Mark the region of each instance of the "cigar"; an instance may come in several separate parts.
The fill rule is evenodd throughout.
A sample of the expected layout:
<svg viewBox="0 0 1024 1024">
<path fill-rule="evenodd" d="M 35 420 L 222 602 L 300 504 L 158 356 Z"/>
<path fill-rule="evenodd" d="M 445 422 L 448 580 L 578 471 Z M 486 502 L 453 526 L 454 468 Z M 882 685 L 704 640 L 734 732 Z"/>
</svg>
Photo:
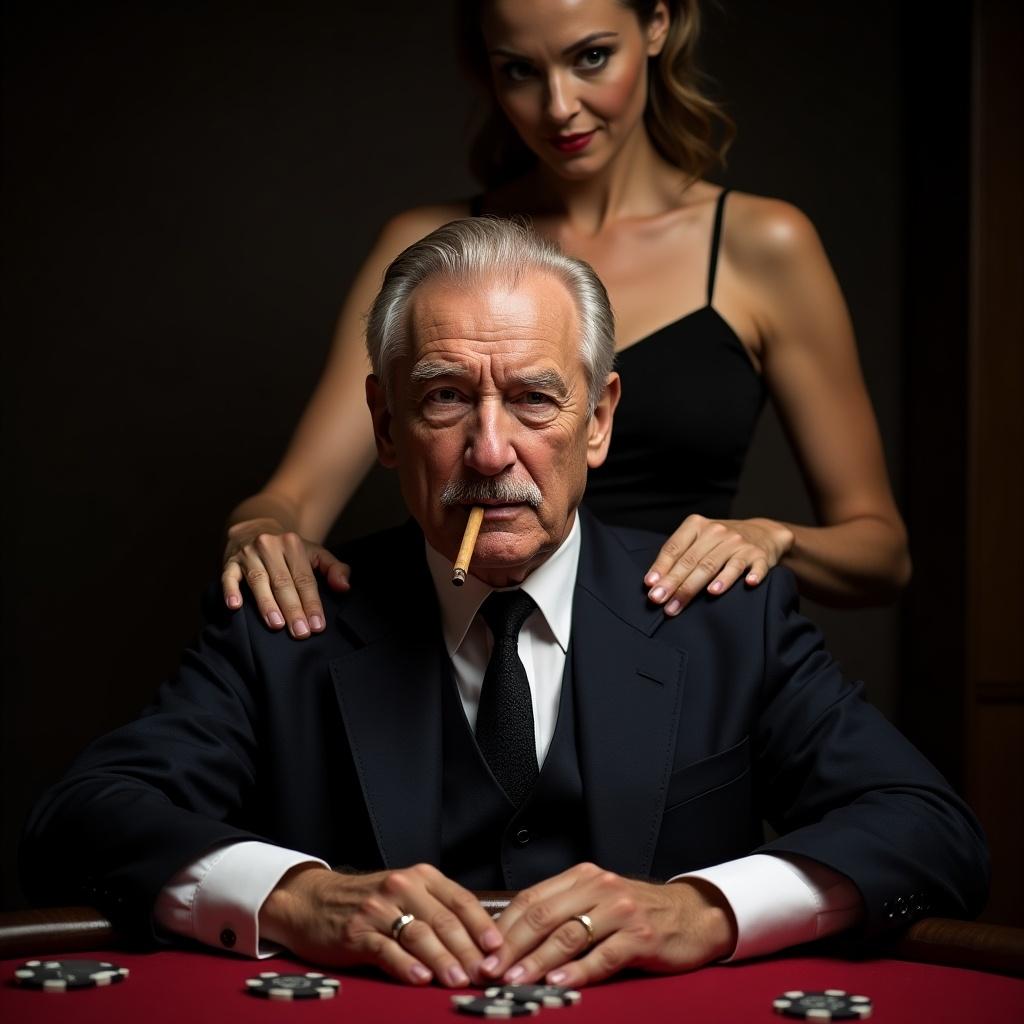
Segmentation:
<svg viewBox="0 0 1024 1024">
<path fill-rule="evenodd" d="M 470 511 L 466 527 L 458 554 L 453 567 L 452 584 L 459 587 L 464 584 L 484 515 L 484 508 L 480 506 L 473 506 Z"/>
</svg>

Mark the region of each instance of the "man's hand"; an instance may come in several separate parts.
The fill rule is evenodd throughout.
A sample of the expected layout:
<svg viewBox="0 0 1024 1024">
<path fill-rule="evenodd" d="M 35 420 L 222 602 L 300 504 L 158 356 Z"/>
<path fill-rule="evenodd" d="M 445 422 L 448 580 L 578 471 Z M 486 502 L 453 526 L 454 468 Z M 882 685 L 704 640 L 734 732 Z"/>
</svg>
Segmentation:
<svg viewBox="0 0 1024 1024">
<path fill-rule="evenodd" d="M 352 876 L 305 864 L 287 873 L 262 906 L 259 917 L 260 936 L 284 946 L 302 959 L 329 966 L 376 965 L 397 979 L 422 986 L 435 978 L 445 986 L 458 987 L 486 979 L 480 969 L 482 959 L 502 946 L 502 936 L 476 897 L 431 866 L 422 864 L 407 869 Z M 399 942 L 392 938 L 391 927 L 405 913 L 416 918 L 402 929 Z"/>
<path fill-rule="evenodd" d="M 737 929 L 727 903 L 714 887 L 695 880 L 664 885 L 629 880 L 591 864 L 582 864 L 519 893 L 497 921 L 506 943 L 483 963 L 488 975 L 509 984 L 531 984 L 543 978 L 550 984 L 578 987 L 601 980 L 625 968 L 634 967 L 657 973 L 683 972 L 729 955 L 735 947 Z M 575 918 L 587 914 L 593 926 L 593 947 L 586 926 Z"/>
</svg>

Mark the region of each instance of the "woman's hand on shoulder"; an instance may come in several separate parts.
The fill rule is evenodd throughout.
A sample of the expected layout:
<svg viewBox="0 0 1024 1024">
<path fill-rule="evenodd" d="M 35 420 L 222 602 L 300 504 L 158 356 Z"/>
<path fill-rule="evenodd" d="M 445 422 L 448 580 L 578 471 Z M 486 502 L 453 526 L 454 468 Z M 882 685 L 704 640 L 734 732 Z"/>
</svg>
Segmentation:
<svg viewBox="0 0 1024 1024">
<path fill-rule="evenodd" d="M 321 545 L 304 539 L 292 531 L 287 531 L 274 519 L 258 519 L 238 523 L 230 528 L 221 579 L 225 602 L 229 608 L 239 609 L 243 602 L 241 584 L 243 580 L 248 584 L 264 621 L 271 630 L 278 630 L 286 626 L 293 639 L 303 639 L 326 628 L 326 618 L 319 595 L 316 573 L 323 575 L 332 589 L 340 591 L 349 589 L 350 567 L 336 558 Z"/>
<path fill-rule="evenodd" d="M 663 606 L 666 615 L 678 615 L 703 589 L 715 596 L 721 595 L 736 583 L 742 575 L 747 586 L 756 586 L 793 546 L 793 533 L 786 525 L 769 519 L 729 520 L 712 520 L 697 513 L 687 517 L 666 542 L 644 579 L 650 601 Z"/>
</svg>

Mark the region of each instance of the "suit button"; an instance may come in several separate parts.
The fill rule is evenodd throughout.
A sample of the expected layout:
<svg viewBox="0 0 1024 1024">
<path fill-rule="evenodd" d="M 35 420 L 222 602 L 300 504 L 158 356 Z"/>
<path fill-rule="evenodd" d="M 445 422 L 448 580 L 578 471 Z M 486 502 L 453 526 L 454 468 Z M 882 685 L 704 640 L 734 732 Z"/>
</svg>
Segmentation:
<svg viewBox="0 0 1024 1024">
<path fill-rule="evenodd" d="M 231 928 L 224 928 L 219 937 L 222 945 L 228 948 L 233 948 L 236 943 L 236 934 Z"/>
<path fill-rule="evenodd" d="M 527 846 L 531 839 L 529 831 L 526 828 L 518 830 L 515 836 L 515 842 L 520 846 Z"/>
</svg>

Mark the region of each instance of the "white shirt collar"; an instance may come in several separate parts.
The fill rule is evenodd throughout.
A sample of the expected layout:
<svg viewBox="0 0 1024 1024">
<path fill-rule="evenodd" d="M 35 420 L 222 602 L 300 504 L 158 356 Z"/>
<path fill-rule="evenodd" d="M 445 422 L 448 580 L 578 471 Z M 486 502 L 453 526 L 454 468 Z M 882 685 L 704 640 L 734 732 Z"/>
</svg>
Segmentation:
<svg viewBox="0 0 1024 1024">
<path fill-rule="evenodd" d="M 571 633 L 572 603 L 580 552 L 581 536 L 578 511 L 569 533 L 560 546 L 522 582 L 521 589 L 532 597 L 563 652 L 567 652 Z M 493 588 L 470 574 L 462 588 L 451 585 L 451 562 L 425 542 L 425 554 L 440 605 L 445 643 L 450 658 L 458 651 L 480 607 Z"/>
</svg>

